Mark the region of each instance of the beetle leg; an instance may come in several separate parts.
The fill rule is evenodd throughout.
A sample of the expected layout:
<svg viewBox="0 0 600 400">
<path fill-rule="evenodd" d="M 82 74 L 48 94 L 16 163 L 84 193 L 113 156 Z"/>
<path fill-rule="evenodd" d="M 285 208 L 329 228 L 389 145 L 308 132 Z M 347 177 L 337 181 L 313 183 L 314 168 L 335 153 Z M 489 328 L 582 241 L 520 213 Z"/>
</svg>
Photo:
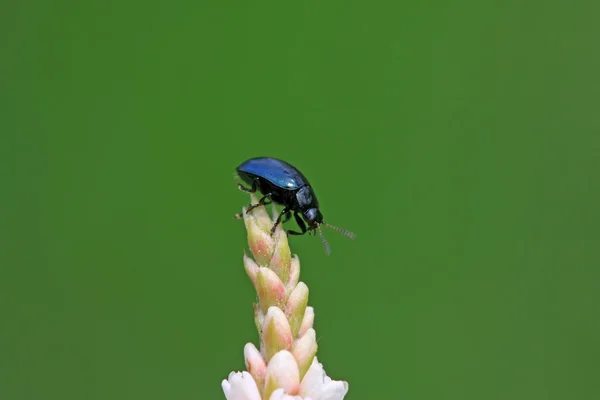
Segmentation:
<svg viewBox="0 0 600 400">
<path fill-rule="evenodd" d="M 257 204 L 251 205 L 248 208 L 246 212 L 247 214 L 254 209 L 260 206 L 263 206 L 268 199 L 269 201 L 272 194 L 270 193 L 268 193 L 261 198 Z"/>
<path fill-rule="evenodd" d="M 297 232 L 292 230 L 288 230 L 287 233 L 289 235 L 304 235 L 307 231 L 306 225 L 297 212 L 295 212 L 294 215 L 295 218 L 297 223 L 302 231 L 303 232 Z"/>
<path fill-rule="evenodd" d="M 291 211 L 288 210 L 285 214 L 281 222 L 282 223 L 284 223 L 288 221 L 291 217 Z"/>
<path fill-rule="evenodd" d="M 242 191 L 252 193 L 256 192 L 257 188 L 257 182 L 258 181 L 254 180 L 250 189 L 249 189 L 238 183 L 238 188 Z"/>
<path fill-rule="evenodd" d="M 289 216 L 290 212 L 288 208 L 284 208 L 276 220 L 271 230 L 270 235 L 273 236 L 277 226 L 281 223 L 282 217 L 284 214 Z"/>
</svg>

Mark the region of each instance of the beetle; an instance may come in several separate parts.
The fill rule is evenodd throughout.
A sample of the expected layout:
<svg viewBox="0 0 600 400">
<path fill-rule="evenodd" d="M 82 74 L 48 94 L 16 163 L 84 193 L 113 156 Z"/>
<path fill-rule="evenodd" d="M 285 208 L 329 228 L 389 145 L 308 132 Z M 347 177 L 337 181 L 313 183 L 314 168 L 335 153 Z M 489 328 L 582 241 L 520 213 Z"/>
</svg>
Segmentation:
<svg viewBox="0 0 600 400">
<path fill-rule="evenodd" d="M 251 188 L 244 187 L 242 184 L 238 184 L 239 189 L 245 192 L 255 193 L 258 189 L 263 196 L 257 204 L 251 204 L 245 212 L 249 213 L 257 207 L 274 202 L 284 207 L 278 216 L 270 232 L 272 236 L 278 225 L 285 222 L 290 218 L 292 213 L 301 231 L 287 230 L 287 235 L 299 235 L 319 231 L 320 236 L 327 253 L 330 254 L 330 248 L 322 233 L 321 225 L 331 228 L 354 240 L 355 235 L 351 232 L 331 225 L 323 221 L 323 216 L 319 207 L 319 203 L 314 191 L 307 178 L 295 167 L 285 161 L 269 157 L 258 157 L 247 160 L 236 168 L 238 176 Z"/>
</svg>

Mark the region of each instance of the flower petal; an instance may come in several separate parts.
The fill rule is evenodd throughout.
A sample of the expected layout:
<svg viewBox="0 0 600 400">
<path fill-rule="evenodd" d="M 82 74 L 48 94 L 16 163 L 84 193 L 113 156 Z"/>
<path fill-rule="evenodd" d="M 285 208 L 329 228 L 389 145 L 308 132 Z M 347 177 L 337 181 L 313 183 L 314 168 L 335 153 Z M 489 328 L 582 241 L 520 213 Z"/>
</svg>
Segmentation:
<svg viewBox="0 0 600 400">
<path fill-rule="evenodd" d="M 312 400 L 312 399 L 308 397 L 295 396 L 287 395 L 283 389 L 277 389 L 271 396 L 268 400 Z"/>
<path fill-rule="evenodd" d="M 222 381 L 222 387 L 227 400 L 262 400 L 257 386 L 251 375 L 247 371 L 242 372 L 232 372 L 227 379 Z"/>
<path fill-rule="evenodd" d="M 311 366 L 301 382 L 301 387 L 300 394 L 305 397 L 309 396 L 316 400 L 342 400 L 347 393 L 349 388 L 347 382 L 343 381 L 335 381 L 327 376 L 323 368 L 322 364 L 318 363 L 317 357 L 315 357 Z"/>
</svg>

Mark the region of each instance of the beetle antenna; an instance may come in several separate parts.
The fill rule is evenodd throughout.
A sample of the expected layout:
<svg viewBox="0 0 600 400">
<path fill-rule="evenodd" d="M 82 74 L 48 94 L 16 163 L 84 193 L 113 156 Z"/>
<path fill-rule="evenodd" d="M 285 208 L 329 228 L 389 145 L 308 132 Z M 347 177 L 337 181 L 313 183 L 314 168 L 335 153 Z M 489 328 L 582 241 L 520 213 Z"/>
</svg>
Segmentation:
<svg viewBox="0 0 600 400">
<path fill-rule="evenodd" d="M 347 230 L 328 224 L 324 222 L 320 223 L 344 235 L 353 240 L 356 239 L 356 235 L 353 233 Z"/>
<path fill-rule="evenodd" d="M 326 254 L 329 255 L 331 254 L 331 249 L 323 234 L 322 230 L 319 223 L 318 228 L 319 232 L 323 246 L 324 244 Z"/>
</svg>

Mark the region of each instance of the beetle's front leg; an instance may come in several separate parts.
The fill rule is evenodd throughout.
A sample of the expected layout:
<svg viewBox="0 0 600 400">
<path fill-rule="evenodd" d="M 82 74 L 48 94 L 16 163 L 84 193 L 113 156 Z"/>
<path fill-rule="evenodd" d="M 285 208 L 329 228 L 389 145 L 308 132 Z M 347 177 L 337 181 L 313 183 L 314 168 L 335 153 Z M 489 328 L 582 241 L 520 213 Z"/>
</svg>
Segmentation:
<svg viewBox="0 0 600 400">
<path fill-rule="evenodd" d="M 289 235 L 303 235 L 308 231 L 304 222 L 297 212 L 295 212 L 294 215 L 296 221 L 300 228 L 302 232 L 297 232 L 292 230 L 288 230 L 287 233 Z"/>
<path fill-rule="evenodd" d="M 242 185 L 243 184 L 238 183 L 238 186 L 239 190 L 250 193 L 255 193 L 257 189 L 257 182 L 258 181 L 254 180 L 250 189 L 247 188 Z"/>
<path fill-rule="evenodd" d="M 246 212 L 247 214 L 254 209 L 260 206 L 263 206 L 270 203 L 270 197 L 273 195 L 270 193 L 268 193 L 261 198 L 257 204 L 251 205 L 249 207 Z M 269 200 L 269 203 L 266 203 L 267 200 Z"/>
</svg>

